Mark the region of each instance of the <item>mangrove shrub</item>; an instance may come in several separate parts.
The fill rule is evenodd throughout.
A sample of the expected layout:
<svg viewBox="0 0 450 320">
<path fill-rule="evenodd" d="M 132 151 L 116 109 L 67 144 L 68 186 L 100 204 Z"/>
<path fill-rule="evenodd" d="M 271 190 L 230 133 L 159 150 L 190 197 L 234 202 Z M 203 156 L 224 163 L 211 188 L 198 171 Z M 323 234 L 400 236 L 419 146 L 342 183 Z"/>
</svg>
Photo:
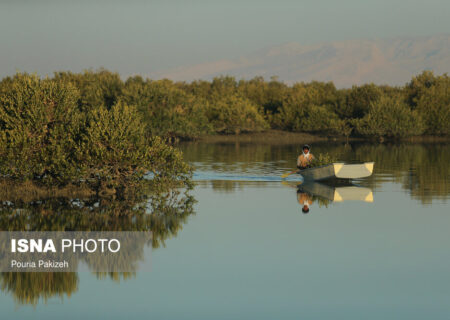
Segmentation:
<svg viewBox="0 0 450 320">
<path fill-rule="evenodd" d="M 403 100 L 402 97 L 396 96 L 393 97 L 383 96 L 375 102 L 371 103 L 369 110 L 366 116 L 359 120 L 355 121 L 357 134 L 358 133 L 365 136 L 377 137 L 398 138 L 409 136 L 422 134 L 424 130 L 423 122 L 418 113 L 410 109 Z"/>
<path fill-rule="evenodd" d="M 268 125 L 261 114 L 258 111 L 256 106 L 247 99 L 235 95 L 233 96 L 226 96 L 219 100 L 213 102 L 208 106 L 207 113 L 207 117 L 216 133 L 231 134 L 238 134 L 242 132 L 254 132 L 261 131 L 268 128 Z"/>
<path fill-rule="evenodd" d="M 110 72 L 101 68 L 99 71 L 95 72 L 90 70 L 83 73 L 61 72 L 55 73 L 55 80 L 59 80 L 70 83 L 77 87 L 80 93 L 78 100 L 78 104 L 82 110 L 88 110 L 102 106 L 109 108 L 113 106 L 118 100 L 121 94 L 123 86 L 123 82 L 120 78 L 119 74 Z"/>
<path fill-rule="evenodd" d="M 168 180 L 177 180 L 188 181 L 189 167 L 184 163 L 180 152 L 165 144 L 159 137 L 150 137 L 145 134 L 145 125 L 140 114 L 135 107 L 119 102 L 109 107 L 105 104 L 87 109 L 79 107 L 80 94 L 71 82 L 58 78 L 41 80 L 36 75 L 18 74 L 13 78 L 8 91 L 0 93 L 0 156 L 0 175 L 4 177 L 63 184 L 84 182 L 98 186 L 115 189 L 120 186 L 138 183 L 148 173 L 152 173 L 154 178 Z"/>
<path fill-rule="evenodd" d="M 436 76 L 431 72 L 425 72 L 420 75 L 412 79 L 412 80 L 407 87 L 408 99 L 413 107 L 421 115 L 425 122 L 427 134 L 436 135 L 450 135 L 450 79 L 447 74 L 440 76 Z"/>
<path fill-rule="evenodd" d="M 35 75 L 18 74 L 10 82 L 8 90 L 0 94 L 0 156 L 0 175 L 15 178 L 19 177 L 27 179 L 54 179 L 60 181 L 64 181 L 72 179 L 80 179 L 82 175 L 79 169 L 79 164 L 82 154 L 79 143 L 79 139 L 82 132 L 82 115 L 78 110 L 77 101 L 80 97 L 77 89 L 69 83 L 47 79 L 41 80 Z"/>
<path fill-rule="evenodd" d="M 211 127 L 206 116 L 206 102 L 174 86 L 172 82 L 167 80 L 156 81 L 144 80 L 140 77 L 135 77 L 127 80 L 124 88 L 122 97 L 120 99 L 130 105 L 135 105 L 143 116 L 146 126 L 148 135 L 157 135 L 168 138 L 179 137 L 177 138 L 191 139 L 203 134 L 211 133 Z"/>
</svg>

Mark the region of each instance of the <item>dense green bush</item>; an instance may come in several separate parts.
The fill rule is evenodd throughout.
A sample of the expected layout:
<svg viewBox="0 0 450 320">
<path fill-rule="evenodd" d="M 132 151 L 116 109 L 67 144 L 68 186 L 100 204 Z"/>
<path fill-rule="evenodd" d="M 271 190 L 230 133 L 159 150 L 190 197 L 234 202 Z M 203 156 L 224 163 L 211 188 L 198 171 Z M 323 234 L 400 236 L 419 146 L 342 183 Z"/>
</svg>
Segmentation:
<svg viewBox="0 0 450 320">
<path fill-rule="evenodd" d="M 213 128 L 214 132 L 226 134 L 238 134 L 242 132 L 252 132 L 261 131 L 268 128 L 268 125 L 261 114 L 259 114 L 256 106 L 247 99 L 236 96 L 226 96 L 223 98 L 213 102 L 207 107 L 207 117 Z"/>
<path fill-rule="evenodd" d="M 414 109 L 417 107 L 420 97 L 432 87 L 436 84 L 437 79 L 431 71 L 425 71 L 420 74 L 412 78 L 410 82 L 405 86 L 405 92 L 407 95 L 407 103 Z"/>
<path fill-rule="evenodd" d="M 189 168 L 182 160 L 180 152 L 164 143 L 158 137 L 150 138 L 145 134 L 145 125 L 136 109 L 120 102 L 110 107 L 102 105 L 81 111 L 78 105 L 80 94 L 71 82 L 59 78 L 41 80 L 36 75 L 17 74 L 8 85 L 9 89 L 0 95 L 0 176 L 61 184 L 86 182 L 108 188 L 114 188 L 139 182 L 148 172 L 152 172 L 155 178 L 167 180 L 181 180 L 188 183 Z"/>
<path fill-rule="evenodd" d="M 323 106 L 311 105 L 303 106 L 290 106 L 284 107 L 276 117 L 281 129 L 287 129 L 291 131 L 316 133 L 323 132 L 331 132 L 336 127 L 339 120 L 337 115 Z"/>
<path fill-rule="evenodd" d="M 369 85 L 358 86 L 354 86 L 345 93 L 345 99 L 336 110 L 339 115 L 344 118 L 361 118 L 365 116 L 369 110 L 370 104 L 375 102 L 381 97 L 383 93 L 381 89 L 377 86 L 373 84 L 367 84 Z"/>
<path fill-rule="evenodd" d="M 310 87 L 303 84 L 298 84 L 293 86 L 292 92 L 286 96 L 282 106 L 277 114 L 270 118 L 272 126 L 285 130 L 301 132 L 331 132 L 334 128 L 338 127 L 339 119 L 337 115 L 332 110 L 331 104 L 334 98 L 327 97 L 327 95 L 322 96 L 321 94 L 324 90 L 317 89 L 318 85 L 314 84 Z"/>
<path fill-rule="evenodd" d="M 439 83 L 428 90 L 419 98 L 417 106 L 417 112 L 421 115 L 425 122 L 427 128 L 426 133 L 434 135 L 450 135 L 450 79 L 447 78 L 447 83 Z"/>
<path fill-rule="evenodd" d="M 206 101 L 196 97 L 178 88 L 170 81 L 166 80 L 156 81 L 144 80 L 138 76 L 127 80 L 125 84 L 121 100 L 130 105 L 136 106 L 143 116 L 146 126 L 148 135 L 158 135 L 167 138 L 171 138 L 178 137 L 186 139 L 191 139 L 203 134 L 207 134 L 212 132 L 211 126 L 206 116 Z"/>
<path fill-rule="evenodd" d="M 164 143 L 159 137 L 147 138 L 145 134 L 145 128 L 140 116 L 134 107 L 130 107 L 119 102 L 109 110 L 103 107 L 98 108 L 88 113 L 85 131 L 82 137 L 81 150 L 83 150 L 83 158 L 81 162 L 87 177 L 100 179 L 102 183 L 113 186 L 124 185 L 141 180 L 144 175 L 151 171 L 156 178 L 169 177 L 183 177 L 188 171 L 188 166 L 183 162 L 180 152 Z"/>
<path fill-rule="evenodd" d="M 401 97 L 392 97 L 382 96 L 380 99 L 370 105 L 367 115 L 363 118 L 355 121 L 357 134 L 358 133 L 364 136 L 378 137 L 398 138 L 415 135 L 419 135 L 423 133 L 424 129 L 423 121 L 416 111 L 411 110 L 406 104 Z"/>
<path fill-rule="evenodd" d="M 10 89 L 0 94 L 0 153 L 2 161 L 0 161 L 0 174 L 12 177 L 21 177 L 29 179 L 43 178 L 48 179 L 54 178 L 61 181 L 67 180 L 72 177 L 81 178 L 81 173 L 77 168 L 81 155 L 78 145 L 78 140 L 81 133 L 82 115 L 78 112 L 77 101 L 79 97 L 79 92 L 73 85 L 48 79 L 40 80 L 36 75 L 17 74 L 8 85 Z"/>
<path fill-rule="evenodd" d="M 425 122 L 426 126 L 426 133 L 434 135 L 450 135 L 450 79 L 446 74 L 436 77 L 430 72 L 425 72 L 412 80 L 406 88 L 408 95 L 408 101 L 410 101 L 412 107 L 421 115 Z"/>
<path fill-rule="evenodd" d="M 244 89 L 248 91 L 244 96 L 248 98 L 259 106 L 258 108 L 262 114 L 274 114 L 278 113 L 280 108 L 282 107 L 284 98 L 288 91 L 288 86 L 283 83 L 278 81 L 276 77 L 272 77 L 270 81 L 262 86 L 262 89 L 258 88 L 258 85 L 261 85 L 261 79 L 256 78 L 255 81 L 250 80 L 246 86 L 244 81 L 240 81 L 240 90 Z M 262 94 L 259 98 L 258 95 L 261 92 Z"/>
<path fill-rule="evenodd" d="M 97 72 L 91 71 L 86 71 L 83 73 L 78 74 L 69 72 L 59 72 L 55 73 L 55 79 L 70 83 L 79 89 L 80 95 L 78 101 L 79 106 L 83 110 L 88 110 L 102 106 L 109 108 L 113 106 L 117 102 L 123 87 L 123 83 L 118 74 L 110 72 L 106 70 L 101 69 Z"/>
</svg>

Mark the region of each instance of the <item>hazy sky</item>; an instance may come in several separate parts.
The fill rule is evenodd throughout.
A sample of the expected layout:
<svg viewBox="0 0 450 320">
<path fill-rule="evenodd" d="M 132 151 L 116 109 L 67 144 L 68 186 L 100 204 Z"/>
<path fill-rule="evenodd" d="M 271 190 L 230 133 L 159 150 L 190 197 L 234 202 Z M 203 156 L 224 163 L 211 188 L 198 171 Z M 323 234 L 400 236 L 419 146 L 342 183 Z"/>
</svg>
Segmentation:
<svg viewBox="0 0 450 320">
<path fill-rule="evenodd" d="M 145 75 L 157 71 L 224 58 L 234 58 L 266 47 L 294 41 L 304 44 L 360 38 L 428 35 L 450 31 L 450 1 L 446 0 L 294 0 L 280 0 L 276 1 L 262 0 L 166 0 L 140 1 L 136 0 L 120 1 L 17 0 L 0 0 L 0 77 L 12 74 L 17 70 L 49 75 L 56 70 L 80 71 L 87 68 L 103 67 L 119 72 L 124 76 L 137 73 Z"/>
</svg>

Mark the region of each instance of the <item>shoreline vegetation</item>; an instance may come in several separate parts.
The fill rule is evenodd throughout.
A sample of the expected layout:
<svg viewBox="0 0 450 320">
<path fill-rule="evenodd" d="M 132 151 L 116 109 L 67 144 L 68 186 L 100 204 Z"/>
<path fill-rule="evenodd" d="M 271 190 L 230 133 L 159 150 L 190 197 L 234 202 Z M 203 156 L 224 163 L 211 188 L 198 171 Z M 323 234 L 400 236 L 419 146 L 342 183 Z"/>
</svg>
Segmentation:
<svg viewBox="0 0 450 320">
<path fill-rule="evenodd" d="M 261 77 L 239 81 L 232 77 L 218 77 L 210 81 L 174 82 L 166 79 L 154 80 L 133 76 L 123 81 L 117 73 L 101 69 L 82 73 L 56 72 L 53 77 L 42 78 L 34 74 L 18 73 L 0 80 L 0 177 L 19 180 L 30 180 L 48 185 L 86 184 L 94 188 L 115 192 L 139 185 L 149 174 L 161 185 L 174 182 L 188 187 L 192 170 L 183 159 L 182 153 L 170 144 L 183 140 L 200 140 L 212 142 L 237 141 L 287 143 L 333 140 L 372 140 L 447 141 L 450 135 L 450 79 L 447 74 L 438 76 L 426 70 L 401 87 L 382 86 L 370 84 L 337 90 L 332 82 L 297 83 L 289 86 L 274 78 L 267 82 Z"/>
<path fill-rule="evenodd" d="M 137 189 L 147 183 L 145 177 L 152 176 L 154 188 L 176 184 L 189 187 L 191 170 L 187 163 L 183 161 L 181 151 L 165 143 L 160 137 L 148 135 L 141 114 L 133 107 L 121 102 L 108 105 L 103 102 L 92 104 L 84 102 L 82 92 L 72 82 L 58 79 L 41 79 L 36 75 L 18 74 L 13 77 L 4 79 L 0 84 L 0 177 L 20 181 L 34 181 L 47 186 L 58 185 L 83 185 L 108 195 L 119 193 L 126 194 L 131 189 Z"/>
<path fill-rule="evenodd" d="M 273 129 L 271 129 L 261 132 L 244 133 L 236 135 L 207 135 L 201 136 L 194 140 L 194 141 L 209 143 L 231 143 L 235 142 L 242 143 L 279 144 L 297 144 L 317 142 L 368 142 L 372 140 L 361 137 L 330 136 L 318 134 L 310 134 L 306 133 L 285 131 Z M 450 142 L 450 136 L 437 136 L 424 135 L 418 136 L 406 137 L 392 141 L 395 142 L 403 142 L 418 143 L 429 142 L 431 143 Z"/>
</svg>

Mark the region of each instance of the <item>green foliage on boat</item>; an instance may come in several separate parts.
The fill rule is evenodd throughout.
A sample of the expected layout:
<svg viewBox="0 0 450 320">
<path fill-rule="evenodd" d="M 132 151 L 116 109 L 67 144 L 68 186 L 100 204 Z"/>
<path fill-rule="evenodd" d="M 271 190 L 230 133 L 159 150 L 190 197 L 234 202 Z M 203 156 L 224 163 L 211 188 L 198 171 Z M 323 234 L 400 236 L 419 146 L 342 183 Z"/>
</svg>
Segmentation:
<svg viewBox="0 0 450 320">
<path fill-rule="evenodd" d="M 337 155 L 333 154 L 329 154 L 328 152 L 325 152 L 318 154 L 315 158 L 311 163 L 311 167 L 317 167 L 334 163 L 334 162 L 338 162 L 338 158 Z"/>
</svg>

